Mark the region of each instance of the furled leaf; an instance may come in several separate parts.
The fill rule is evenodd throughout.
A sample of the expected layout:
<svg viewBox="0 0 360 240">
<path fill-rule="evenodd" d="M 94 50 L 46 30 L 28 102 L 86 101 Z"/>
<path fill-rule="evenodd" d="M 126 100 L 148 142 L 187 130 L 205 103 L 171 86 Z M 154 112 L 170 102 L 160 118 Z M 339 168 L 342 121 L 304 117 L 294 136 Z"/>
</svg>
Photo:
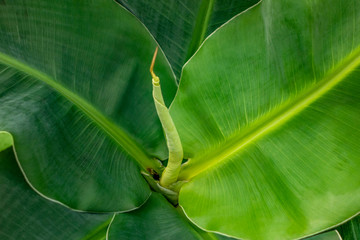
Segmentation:
<svg viewBox="0 0 360 240">
<path fill-rule="evenodd" d="M 340 234 L 343 240 L 360 240 L 360 216 L 358 216 L 343 224 L 341 226 L 337 227 L 337 230 Z"/>
<path fill-rule="evenodd" d="M 24 240 L 43 239 L 62 240 L 67 239 L 71 240 L 88 239 L 86 240 L 95 239 L 99 240 L 105 238 L 107 226 L 110 222 L 112 215 L 108 214 L 94 214 L 75 212 L 65 207 L 55 203 L 51 202 L 34 192 L 26 182 L 16 162 L 12 149 L 8 149 L 0 152 L 0 207 L 1 211 L 0 218 L 0 239 L 5 240 Z M 91 238 L 96 236 L 98 238 Z"/>
<path fill-rule="evenodd" d="M 213 240 L 218 239 L 231 239 L 225 237 L 203 231 L 192 224 L 188 220 L 183 214 L 181 209 L 175 209 L 160 193 L 153 193 L 147 202 L 139 209 L 129 212 L 116 214 L 110 225 L 107 235 L 107 240 L 119 239 L 140 240 L 145 239 L 149 240 L 154 239 L 174 239 L 179 240 L 202 239 L 206 240 L 209 239 Z"/>
<path fill-rule="evenodd" d="M 221 25 L 237 14 L 243 11 L 258 2 L 258 0 L 228 0 L 224 1 L 214 0 L 175 0 L 170 1 L 164 0 L 151 1 L 143 0 L 130 1 L 126 0 L 116 0 L 141 20 L 159 43 L 178 77 L 180 77 L 180 72 L 183 65 L 195 52 L 206 37 Z"/>
<path fill-rule="evenodd" d="M 94 211 L 124 211 L 137 208 L 150 196 L 150 190 L 140 173 L 139 166 L 157 168 L 151 156 L 166 158 L 167 152 L 162 130 L 154 108 L 151 93 L 151 83 L 148 69 L 155 46 L 153 39 L 138 20 L 115 2 L 104 0 L 78 1 L 15 0 L 0 2 L 0 130 L 7 131 L 13 135 L 19 163 L 27 179 L 35 189 L 48 197 L 75 209 Z M 175 79 L 162 53 L 157 61 L 156 72 L 163 80 L 167 103 L 172 99 L 176 89 Z"/>
<path fill-rule="evenodd" d="M 179 180 L 191 180 L 180 189 L 179 202 L 190 219 L 201 228 L 245 239 L 291 239 L 307 236 L 339 224 L 360 211 L 360 131 L 359 127 L 360 111 L 360 13 L 360 0 L 305 1 L 265 0 L 260 4 L 235 18 L 210 37 L 184 68 L 179 90 L 170 111 L 180 134 L 186 156 L 191 158 L 183 167 Z"/>
</svg>

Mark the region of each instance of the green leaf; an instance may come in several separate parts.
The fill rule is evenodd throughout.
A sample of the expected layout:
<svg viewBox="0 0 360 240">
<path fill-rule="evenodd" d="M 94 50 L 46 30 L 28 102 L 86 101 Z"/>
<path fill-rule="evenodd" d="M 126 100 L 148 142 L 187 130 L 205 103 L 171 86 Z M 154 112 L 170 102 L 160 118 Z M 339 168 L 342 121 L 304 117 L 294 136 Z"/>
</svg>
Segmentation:
<svg viewBox="0 0 360 240">
<path fill-rule="evenodd" d="M 186 218 L 181 217 L 172 205 L 160 194 L 156 193 L 153 193 L 149 199 L 140 209 L 127 213 L 116 214 L 109 228 L 108 235 L 108 240 L 117 239 L 192 239 L 201 239 L 199 235 L 186 220 Z"/>
<path fill-rule="evenodd" d="M 8 132 L 0 131 L 0 152 L 8 148 L 13 145 L 13 140 L 12 136 Z"/>
<path fill-rule="evenodd" d="M 334 231 L 331 231 L 319 234 L 305 239 L 303 240 L 342 240 L 339 235 L 337 231 L 333 230 Z"/>
<path fill-rule="evenodd" d="M 152 194 L 148 201 L 139 209 L 129 212 L 116 214 L 111 223 L 107 235 L 107 240 L 118 239 L 140 240 L 145 239 L 149 240 L 154 239 L 177 239 L 181 240 L 196 239 L 212 240 L 221 239 L 231 239 L 225 237 L 203 231 L 192 224 L 188 220 L 183 214 L 180 208 L 175 209 L 160 193 L 153 193 Z"/>
<path fill-rule="evenodd" d="M 164 51 L 177 77 L 180 78 L 180 72 L 184 63 L 194 54 L 205 38 L 214 31 L 221 25 L 237 14 L 243 11 L 258 2 L 258 0 L 204 0 L 200 1 L 188 0 L 178 0 L 170 2 L 166 0 L 151 1 L 143 0 L 132 1 L 122 0 L 116 0 L 141 20 L 159 43 L 159 44 Z"/>
<path fill-rule="evenodd" d="M 337 230 L 340 234 L 343 240 L 359 240 L 360 238 L 360 216 L 358 216 L 345 223 L 336 228 Z"/>
<path fill-rule="evenodd" d="M 155 47 L 155 42 L 140 22 L 133 16 L 115 2 L 105 0 L 75 1 L 70 0 L 51 2 L 43 0 L 26 1 L 22 0 L 0 2 L 0 129 L 11 133 L 14 139 L 19 164 L 30 184 L 43 195 L 78 210 L 97 211 L 126 211 L 139 207 L 150 196 L 150 190 L 140 173 L 140 168 L 145 169 L 149 167 L 157 169 L 156 163 L 151 157 L 166 158 L 167 152 L 162 130 L 153 103 L 151 93 L 151 77 L 148 70 Z M 164 55 L 160 54 L 157 61 L 156 72 L 163 81 L 168 105 L 176 90 L 174 77 Z"/>
<path fill-rule="evenodd" d="M 16 162 L 12 149 L 8 149 L 0 152 L 0 207 L 1 211 L 0 218 L 0 239 L 7 240 L 11 240 L 15 239 L 20 240 L 45 239 L 61 240 L 68 239 L 81 239 L 86 240 L 95 239 L 99 240 L 105 238 L 105 231 L 111 219 L 112 215 L 108 214 L 92 214 L 75 212 L 65 207 L 49 201 L 43 198 L 33 191 L 26 182 Z"/>
<path fill-rule="evenodd" d="M 360 209 L 360 132 L 359 128 L 360 110 L 360 14 L 355 10 L 360 8 L 360 1 L 343 1 L 339 0 L 323 1 L 275 1 L 265 0 L 260 4 L 240 15 L 222 27 L 209 38 L 184 68 L 179 90 L 170 110 L 180 135 L 186 156 L 191 158 L 183 167 L 178 180 L 191 180 L 180 189 L 179 202 L 188 217 L 197 225 L 206 230 L 219 232 L 232 236 L 248 239 L 292 239 L 311 235 L 336 225 L 357 214 Z"/>
</svg>

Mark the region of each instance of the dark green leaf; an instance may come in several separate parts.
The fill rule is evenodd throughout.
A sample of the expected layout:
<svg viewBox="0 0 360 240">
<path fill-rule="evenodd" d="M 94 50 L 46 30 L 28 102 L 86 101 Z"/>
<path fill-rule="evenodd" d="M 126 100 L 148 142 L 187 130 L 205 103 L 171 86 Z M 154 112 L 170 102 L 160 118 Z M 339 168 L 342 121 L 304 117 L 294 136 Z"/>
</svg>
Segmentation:
<svg viewBox="0 0 360 240">
<path fill-rule="evenodd" d="M 125 211 L 139 207 L 150 196 L 150 190 L 140 173 L 140 168 L 157 167 L 152 157 L 166 158 L 167 152 L 162 130 L 153 103 L 151 93 L 151 78 L 148 70 L 155 47 L 155 42 L 139 21 L 115 2 L 104 0 L 78 1 L 15 0 L 0 2 L 0 130 L 8 131 L 13 135 L 19 163 L 26 177 L 33 187 L 43 194 L 72 208 L 91 211 Z M 165 96 L 169 103 L 176 90 L 175 81 L 164 55 L 160 54 L 157 60 L 156 72 L 162 79 Z"/>
<path fill-rule="evenodd" d="M 358 216 L 345 223 L 336 228 L 337 230 L 340 234 L 343 240 L 360 240 L 360 216 Z"/>
<path fill-rule="evenodd" d="M 339 235 L 337 231 L 333 230 L 334 231 L 330 231 L 313 236 L 305 239 L 303 240 L 342 240 Z"/>
<path fill-rule="evenodd" d="M 164 0 L 153 1 L 139 0 L 134 1 L 120 0 L 116 0 L 124 6 L 142 21 L 159 43 L 173 68 L 178 78 L 180 77 L 180 72 L 183 65 L 195 52 L 206 37 L 214 31 L 221 25 L 237 14 L 243 11 L 258 2 L 258 0 L 190 0 L 175 0 L 170 1 Z"/>
<path fill-rule="evenodd" d="M 171 239 L 182 240 L 199 239 L 210 240 L 223 239 L 225 240 L 229 238 L 211 233 L 205 232 L 193 225 L 188 220 L 183 214 L 180 208 L 175 209 L 161 194 L 153 193 L 149 200 L 141 208 L 131 212 L 116 214 L 110 226 L 108 233 L 108 240 L 119 239 L 140 240 L 145 239 L 149 240 L 154 239 Z"/>
<path fill-rule="evenodd" d="M 0 218 L 0 239 L 5 240 L 30 240 L 37 239 L 41 240 L 45 239 L 58 240 L 77 240 L 81 239 L 86 240 L 95 239 L 99 240 L 105 238 L 105 232 L 112 216 L 109 214 L 94 214 L 75 212 L 65 207 L 47 200 L 42 197 L 33 191 L 26 182 L 16 162 L 12 149 L 8 149 L 0 152 L 0 207 L 1 211 Z"/>
<path fill-rule="evenodd" d="M 193 239 L 201 239 L 200 235 L 195 231 L 187 220 L 181 216 L 179 214 L 171 204 L 160 194 L 157 193 L 153 193 L 149 199 L 140 209 L 127 213 L 117 214 L 111 223 L 108 234 L 108 240 L 117 239 L 158 239 L 182 239 L 186 240 Z"/>
</svg>

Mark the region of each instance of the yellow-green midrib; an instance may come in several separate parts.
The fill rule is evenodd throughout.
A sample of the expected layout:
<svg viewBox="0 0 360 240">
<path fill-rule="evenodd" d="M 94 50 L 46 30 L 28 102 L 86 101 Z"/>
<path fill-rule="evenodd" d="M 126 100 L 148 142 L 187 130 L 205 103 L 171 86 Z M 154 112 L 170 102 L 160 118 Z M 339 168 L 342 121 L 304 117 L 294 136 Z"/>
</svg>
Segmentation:
<svg viewBox="0 0 360 240">
<path fill-rule="evenodd" d="M 265 119 L 260 119 L 261 123 L 254 123 L 252 128 L 249 129 L 245 135 L 241 132 L 231 138 L 218 148 L 213 150 L 202 156 L 187 165 L 180 174 L 179 179 L 182 180 L 188 180 L 201 173 L 225 161 L 230 157 L 242 149 L 250 143 L 274 130 L 279 127 L 299 113 L 305 108 L 327 93 L 343 80 L 360 65 L 360 47 L 338 65 L 331 70 L 324 76 L 322 80 L 298 96 L 292 101 L 287 103 L 283 106 L 278 108 L 272 113 L 267 114 Z"/>
</svg>

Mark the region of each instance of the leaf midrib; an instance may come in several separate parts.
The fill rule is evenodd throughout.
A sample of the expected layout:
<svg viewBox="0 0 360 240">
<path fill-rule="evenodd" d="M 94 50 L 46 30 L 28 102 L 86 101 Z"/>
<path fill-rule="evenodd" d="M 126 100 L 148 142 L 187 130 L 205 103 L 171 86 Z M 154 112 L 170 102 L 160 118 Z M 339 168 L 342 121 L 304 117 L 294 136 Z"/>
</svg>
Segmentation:
<svg viewBox="0 0 360 240">
<path fill-rule="evenodd" d="M 71 91 L 67 89 L 48 75 L 19 61 L 12 57 L 3 53 L 0 53 L 0 62 L 4 64 L 28 75 L 46 84 L 59 93 L 79 108 L 88 117 L 94 122 L 110 137 L 117 143 L 133 158 L 145 169 L 148 167 L 155 169 L 157 169 L 157 167 L 151 159 L 147 155 L 129 135 L 122 129 L 107 118 L 100 112 L 94 107 L 85 100 Z"/>
<path fill-rule="evenodd" d="M 298 96 L 293 100 L 271 113 L 267 114 L 267 117 L 259 122 L 254 124 L 245 134 L 241 132 L 228 140 L 218 148 L 198 157 L 195 162 L 189 161 L 183 168 L 179 176 L 179 180 L 189 180 L 201 173 L 208 170 L 225 161 L 242 149 L 247 145 L 252 142 L 274 130 L 282 125 L 332 89 L 349 75 L 354 69 L 360 65 L 360 48 L 359 48 L 341 62 L 338 66 L 334 68 L 319 82 Z"/>
</svg>

